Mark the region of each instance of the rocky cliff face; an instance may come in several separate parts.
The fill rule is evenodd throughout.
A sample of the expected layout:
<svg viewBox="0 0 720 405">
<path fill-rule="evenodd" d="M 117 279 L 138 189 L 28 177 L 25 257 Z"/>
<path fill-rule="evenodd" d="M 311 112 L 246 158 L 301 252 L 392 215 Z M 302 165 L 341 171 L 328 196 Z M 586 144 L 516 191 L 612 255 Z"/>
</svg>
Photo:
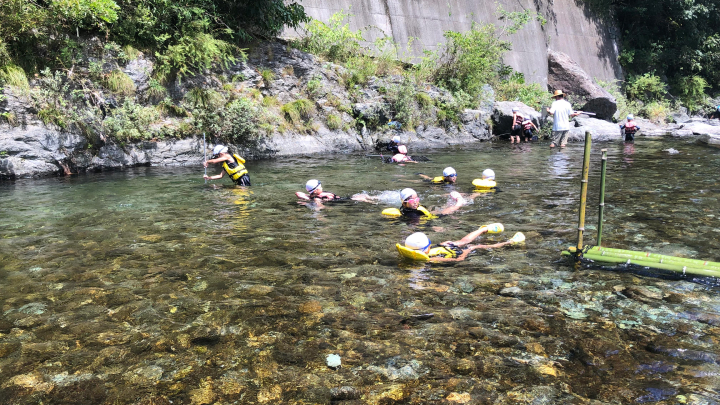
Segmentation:
<svg viewBox="0 0 720 405">
<path fill-rule="evenodd" d="M 497 18 L 496 9 L 498 5 L 509 11 L 531 11 L 542 15 L 548 22 L 544 25 L 532 20 L 524 29 L 508 37 L 514 48 L 505 56 L 505 62 L 524 75 L 530 81 L 546 85 L 548 73 L 547 53 L 549 48 L 567 54 L 586 72 L 592 77 L 607 81 L 622 79 L 622 73 L 618 60 L 618 36 L 614 27 L 607 22 L 599 20 L 589 9 L 577 0 L 500 0 L 496 2 L 471 0 L 458 0 L 450 2 L 431 0 L 299 0 L 310 16 L 326 23 L 332 14 L 342 10 L 351 13 L 350 27 L 355 30 L 368 28 L 365 33 L 366 40 L 371 41 L 383 36 L 392 37 L 395 42 L 404 46 L 412 37 L 409 59 L 420 57 L 425 49 L 432 50 L 444 41 L 443 33 L 449 30 L 463 32 L 469 30 L 472 22 L 502 24 Z M 285 36 L 295 36 L 295 32 L 287 30 Z"/>
</svg>

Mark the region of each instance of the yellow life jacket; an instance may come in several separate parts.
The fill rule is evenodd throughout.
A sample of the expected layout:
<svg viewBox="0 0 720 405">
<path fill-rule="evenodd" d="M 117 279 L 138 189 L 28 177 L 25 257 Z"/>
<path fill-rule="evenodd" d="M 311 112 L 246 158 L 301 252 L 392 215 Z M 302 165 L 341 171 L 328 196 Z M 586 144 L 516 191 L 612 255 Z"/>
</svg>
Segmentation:
<svg viewBox="0 0 720 405">
<path fill-rule="evenodd" d="M 488 190 L 496 187 L 496 183 L 494 180 L 484 179 L 474 179 L 472 183 L 476 188 L 477 189 L 484 190 Z"/>
<path fill-rule="evenodd" d="M 442 246 L 438 246 L 430 249 L 428 253 L 428 257 L 437 257 L 452 258 L 456 258 L 462 251 L 458 248 L 450 248 Z"/>
<path fill-rule="evenodd" d="M 382 211 L 382 215 L 390 216 L 395 217 L 399 217 L 403 216 L 403 215 L 400 209 L 394 208 L 388 208 Z M 428 210 L 421 206 L 418 206 L 417 210 L 422 212 L 424 216 L 428 219 L 433 219 L 438 217 L 432 214 L 428 211 Z"/>
<path fill-rule="evenodd" d="M 434 184 L 444 184 L 445 182 L 445 180 L 443 176 L 433 177 L 432 182 Z"/>
<path fill-rule="evenodd" d="M 401 256 L 408 259 L 416 261 L 428 261 L 430 257 L 456 258 L 462 251 L 460 248 L 449 248 L 441 246 L 432 247 L 427 254 L 404 246 L 400 244 L 396 244 L 396 248 Z"/>
<path fill-rule="evenodd" d="M 225 171 L 230 177 L 233 181 L 237 181 L 239 178 L 248 173 L 244 165 L 245 161 L 243 158 L 236 154 L 232 154 L 235 161 L 236 162 L 229 165 L 227 161 L 224 161 L 222 166 Z"/>
</svg>

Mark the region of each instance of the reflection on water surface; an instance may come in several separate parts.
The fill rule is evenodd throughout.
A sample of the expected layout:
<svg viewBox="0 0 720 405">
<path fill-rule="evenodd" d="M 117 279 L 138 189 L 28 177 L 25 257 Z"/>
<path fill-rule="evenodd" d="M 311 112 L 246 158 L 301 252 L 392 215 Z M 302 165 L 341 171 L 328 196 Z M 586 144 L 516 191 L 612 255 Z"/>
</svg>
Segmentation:
<svg viewBox="0 0 720 405">
<path fill-rule="evenodd" d="M 206 404 L 255 403 L 538 403 L 717 403 L 720 399 L 720 296 L 713 286 L 685 279 L 670 280 L 633 273 L 580 268 L 560 258 L 560 251 L 575 241 L 582 145 L 572 145 L 562 152 L 535 145 L 480 144 L 474 147 L 427 152 L 431 162 L 400 167 L 359 155 L 294 157 L 248 164 L 254 185 L 250 191 L 202 184 L 202 168 L 141 168 L 120 172 L 0 184 L 0 252 L 0 402 L 11 404 L 66 403 Z M 593 242 L 600 146 L 610 149 L 604 242 L 608 246 L 720 261 L 718 209 L 720 156 L 717 150 L 685 142 L 640 140 L 634 145 L 596 144 L 590 187 L 588 239 Z M 414 225 L 379 215 L 389 205 L 345 202 L 320 208 L 298 204 L 293 195 L 309 178 L 320 178 L 326 191 L 344 195 L 416 188 L 426 208 L 445 206 L 450 187 L 427 185 L 414 174 L 438 175 L 450 164 L 459 172 L 457 191 L 471 192 L 470 182 L 489 166 L 497 173 L 499 192 L 479 194 L 472 203 L 453 215 Z M 429 234 L 433 242 L 459 238 L 481 224 L 503 222 L 506 235 L 489 235 L 484 241 L 500 241 L 521 230 L 528 238 L 525 246 L 476 253 L 462 264 L 426 266 L 400 262 L 393 246 L 418 229 Z M 340 354 L 343 366 L 332 370 L 324 364 L 327 354 Z M 681 153 L 672 155 L 662 150 L 672 147 Z"/>
</svg>

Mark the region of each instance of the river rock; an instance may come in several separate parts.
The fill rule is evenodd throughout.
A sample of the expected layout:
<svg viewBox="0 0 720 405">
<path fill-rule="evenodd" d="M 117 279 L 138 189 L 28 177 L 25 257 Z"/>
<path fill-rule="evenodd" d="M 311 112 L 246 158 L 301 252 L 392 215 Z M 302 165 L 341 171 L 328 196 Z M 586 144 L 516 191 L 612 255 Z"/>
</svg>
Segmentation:
<svg viewBox="0 0 720 405">
<path fill-rule="evenodd" d="M 521 102 L 515 101 L 501 101 L 494 104 L 492 115 L 493 131 L 496 134 L 510 134 L 512 127 L 512 118 L 513 114 L 512 109 L 517 108 L 520 114 L 524 117 L 530 118 L 539 129 L 541 122 L 542 114 Z"/>
<path fill-rule="evenodd" d="M 698 142 L 704 143 L 713 146 L 720 146 L 720 135 L 716 135 L 704 134 L 705 135 L 701 135 L 698 139 Z"/>
<path fill-rule="evenodd" d="M 568 94 L 569 98 L 581 105 L 581 110 L 597 113 L 597 118 L 611 120 L 617 109 L 616 99 L 605 90 L 598 85 L 582 68 L 565 53 L 548 50 L 548 85 L 551 90 L 559 89 Z"/>
<path fill-rule="evenodd" d="M 720 136 L 720 126 L 712 125 L 708 124 L 708 120 L 701 120 L 693 121 L 683 124 L 682 129 L 689 130 L 695 135 L 707 135 Z"/>
<path fill-rule="evenodd" d="M 620 127 L 616 124 L 606 121 L 594 118 L 587 118 L 583 116 L 574 117 L 575 127 L 572 127 L 568 134 L 568 140 L 573 141 L 583 141 L 585 137 L 585 131 L 591 131 L 593 141 L 610 141 L 623 139 L 621 135 Z"/>
</svg>

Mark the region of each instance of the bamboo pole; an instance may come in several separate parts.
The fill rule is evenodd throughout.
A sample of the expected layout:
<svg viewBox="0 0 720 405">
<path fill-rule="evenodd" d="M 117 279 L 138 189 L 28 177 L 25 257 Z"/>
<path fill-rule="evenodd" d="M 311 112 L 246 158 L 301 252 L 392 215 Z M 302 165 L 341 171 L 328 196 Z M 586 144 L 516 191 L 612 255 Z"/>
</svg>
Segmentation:
<svg viewBox="0 0 720 405">
<path fill-rule="evenodd" d="M 586 202 L 587 198 L 588 177 L 590 161 L 590 153 L 592 140 L 590 131 L 586 131 L 585 136 L 585 145 L 583 165 L 582 174 L 581 185 L 580 208 L 578 226 L 578 235 L 577 250 L 583 250 L 583 237 L 585 218 Z"/>
<path fill-rule="evenodd" d="M 602 236 L 604 213 L 605 182 L 606 178 L 607 152 L 607 149 L 602 149 L 601 172 L 601 177 L 600 181 L 601 185 L 600 189 L 599 212 L 598 216 L 597 237 L 597 246 L 601 246 L 602 242 Z"/>
<path fill-rule="evenodd" d="M 604 256 L 608 256 L 640 260 L 658 263 L 668 263 L 681 264 L 695 267 L 712 269 L 720 271 L 720 263 L 716 262 L 695 259 L 681 258 L 653 253 L 639 252 L 627 250 L 598 247 L 594 247 L 588 250 L 588 253 Z"/>
<path fill-rule="evenodd" d="M 665 263 L 653 262 L 636 259 L 631 259 L 620 257 L 609 256 L 586 252 L 583 256 L 583 258 L 595 261 L 610 263 L 616 263 L 631 264 L 646 267 L 682 273 L 683 275 L 688 274 L 710 277 L 720 277 L 720 270 L 716 270 L 696 267 L 673 263 Z"/>
</svg>

